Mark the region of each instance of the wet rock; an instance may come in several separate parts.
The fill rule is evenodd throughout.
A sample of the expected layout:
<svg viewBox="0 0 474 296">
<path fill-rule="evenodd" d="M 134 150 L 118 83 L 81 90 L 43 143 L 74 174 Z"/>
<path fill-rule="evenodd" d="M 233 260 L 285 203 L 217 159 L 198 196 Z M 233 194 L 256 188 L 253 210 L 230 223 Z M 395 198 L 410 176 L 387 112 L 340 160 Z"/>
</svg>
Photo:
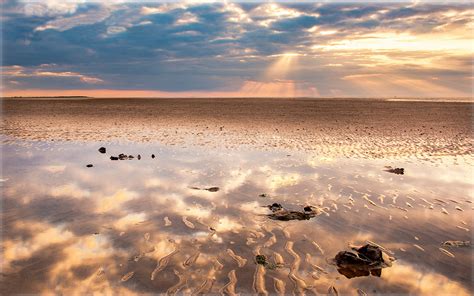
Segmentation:
<svg viewBox="0 0 474 296">
<path fill-rule="evenodd" d="M 106 153 L 106 148 L 104 147 L 100 147 L 98 150 L 99 152 L 103 154 Z"/>
<path fill-rule="evenodd" d="M 274 220 L 284 221 L 299 220 L 308 220 L 317 216 L 323 212 L 320 209 L 315 207 L 305 207 L 304 211 L 294 211 L 285 209 L 282 205 L 278 203 L 274 203 L 274 204 L 266 206 L 272 211 L 272 214 L 268 214 L 267 217 Z"/>
<path fill-rule="evenodd" d="M 93 167 L 93 164 L 87 164 L 86 167 L 91 168 L 89 167 Z"/>
<path fill-rule="evenodd" d="M 289 211 L 283 210 L 283 211 L 276 213 L 268 215 L 271 219 L 283 221 L 300 220 L 308 220 L 316 216 L 314 215 L 296 211 Z"/>
<path fill-rule="evenodd" d="M 383 254 L 382 250 L 378 247 L 373 245 L 368 244 L 356 250 L 358 251 L 357 252 L 373 262 L 378 261 L 376 262 L 383 261 L 382 253 Z"/>
<path fill-rule="evenodd" d="M 390 267 L 395 259 L 384 252 L 380 247 L 371 244 L 367 244 L 359 248 L 352 248 L 352 251 L 341 251 L 335 256 L 334 261 L 338 268 L 338 272 L 349 278 L 373 275 L 374 276 L 380 277 L 382 268 Z"/>
<path fill-rule="evenodd" d="M 265 255 L 256 255 L 255 260 L 257 264 L 261 265 L 266 266 L 268 263 L 266 259 Z"/>
<path fill-rule="evenodd" d="M 152 153 L 151 158 L 154 159 L 155 157 L 154 153 L 153 155 Z"/>
<path fill-rule="evenodd" d="M 211 192 L 216 192 L 220 190 L 220 188 L 218 187 L 201 188 L 199 188 L 201 187 L 199 187 L 192 186 L 188 188 L 195 190 L 205 190 Z"/>
<path fill-rule="evenodd" d="M 280 263 L 273 263 L 268 261 L 265 255 L 256 255 L 255 259 L 255 263 L 259 265 L 261 265 L 268 269 L 273 270 L 277 268 L 285 267 Z"/>
<path fill-rule="evenodd" d="M 134 159 L 134 156 L 132 155 L 127 155 L 122 153 L 120 154 L 116 157 L 117 156 L 111 156 L 110 159 L 113 160 L 130 160 Z"/>
<path fill-rule="evenodd" d="M 278 203 L 274 203 L 271 205 L 266 206 L 273 212 L 275 212 L 283 209 L 282 205 Z"/>
<path fill-rule="evenodd" d="M 386 167 L 385 171 L 391 173 L 397 174 L 399 175 L 403 175 L 404 173 L 404 168 L 393 168 L 390 166 L 386 166 L 385 169 Z"/>
<path fill-rule="evenodd" d="M 446 241 L 442 244 L 443 246 L 456 247 L 472 247 L 472 245 L 470 241 L 458 241 L 452 240 L 450 241 Z"/>
</svg>

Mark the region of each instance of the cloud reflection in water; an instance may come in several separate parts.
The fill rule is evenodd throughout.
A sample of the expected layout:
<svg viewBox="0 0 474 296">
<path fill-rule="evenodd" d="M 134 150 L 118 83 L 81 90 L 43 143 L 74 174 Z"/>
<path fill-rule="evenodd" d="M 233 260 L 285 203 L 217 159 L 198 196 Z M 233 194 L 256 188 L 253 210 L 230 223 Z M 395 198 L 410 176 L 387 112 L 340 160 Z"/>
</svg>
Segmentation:
<svg viewBox="0 0 474 296">
<path fill-rule="evenodd" d="M 340 293 L 354 293 L 358 288 L 367 292 L 468 295 L 472 287 L 472 248 L 449 249 L 456 257 L 450 258 L 438 250 L 444 240 L 469 240 L 471 235 L 472 185 L 469 165 L 450 165 L 441 170 L 434 164 L 397 160 L 406 170 L 404 177 L 383 172 L 384 165 L 392 165 L 389 161 L 374 160 L 322 159 L 300 155 L 287 156 L 285 151 L 262 152 L 254 151 L 240 152 L 175 149 L 152 145 L 111 145 L 109 153 L 142 154 L 142 160 L 111 161 L 97 152 L 97 144 L 33 144 L 26 142 L 4 146 L 4 169 L 2 223 L 2 291 L 9 293 L 51 293 L 82 294 L 95 291 L 100 293 L 217 292 L 235 287 L 237 293 L 251 293 L 259 289 L 274 293 L 274 284 L 288 293 L 303 288 L 321 293 L 334 285 Z M 397 260 L 392 267 L 385 269 L 381 278 L 369 277 L 346 279 L 327 261 L 350 243 L 362 243 L 368 240 L 374 241 L 393 251 Z M 325 213 L 309 221 L 274 221 L 267 218 L 268 210 L 262 206 L 277 202 L 290 209 L 300 210 L 304 205 L 315 205 L 324 209 Z M 279 267 L 263 270 L 255 265 L 254 257 L 262 253 Z M 202 187 L 217 186 L 222 189 L 217 192 L 189 189 L 193 186 Z M 85 163 L 94 163 L 94 168 L 86 168 Z M 149 157 L 153 152 L 158 156 L 155 160 Z"/>
</svg>

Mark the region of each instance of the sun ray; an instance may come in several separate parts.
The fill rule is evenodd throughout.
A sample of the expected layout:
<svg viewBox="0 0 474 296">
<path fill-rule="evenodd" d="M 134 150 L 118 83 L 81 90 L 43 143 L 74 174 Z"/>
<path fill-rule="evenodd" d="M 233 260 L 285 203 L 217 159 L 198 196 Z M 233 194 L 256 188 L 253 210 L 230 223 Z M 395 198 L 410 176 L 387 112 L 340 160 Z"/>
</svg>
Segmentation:
<svg viewBox="0 0 474 296">
<path fill-rule="evenodd" d="M 288 79 L 290 74 L 297 68 L 298 64 L 298 57 L 301 55 L 297 53 L 288 52 L 290 53 L 285 53 L 277 55 L 270 56 L 279 58 L 272 64 L 269 67 L 265 72 L 263 78 L 268 80 L 279 79 Z"/>
</svg>

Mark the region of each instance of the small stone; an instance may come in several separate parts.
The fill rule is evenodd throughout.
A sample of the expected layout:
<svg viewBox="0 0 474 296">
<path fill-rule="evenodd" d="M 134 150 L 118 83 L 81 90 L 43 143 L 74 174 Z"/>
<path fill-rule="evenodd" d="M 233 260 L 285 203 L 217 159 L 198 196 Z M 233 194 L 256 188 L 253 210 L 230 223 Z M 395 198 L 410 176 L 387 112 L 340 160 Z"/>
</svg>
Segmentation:
<svg viewBox="0 0 474 296">
<path fill-rule="evenodd" d="M 391 173 L 397 174 L 399 175 L 403 175 L 404 173 L 404 168 L 393 168 L 389 166 L 387 166 L 385 171 Z"/>
<path fill-rule="evenodd" d="M 212 187 L 204 189 L 208 191 L 211 192 L 215 192 L 219 191 L 219 187 Z"/>
<path fill-rule="evenodd" d="M 137 157 L 138 161 L 139 160 L 141 159 L 141 155 L 139 154 Z"/>
<path fill-rule="evenodd" d="M 113 160 L 119 160 L 119 158 L 114 156 L 111 156 L 110 159 Z"/>
<path fill-rule="evenodd" d="M 155 157 L 155 155 L 153 154 L 151 156 L 153 160 Z"/>
<path fill-rule="evenodd" d="M 452 240 L 450 241 L 446 241 L 442 244 L 443 246 L 456 247 L 470 247 L 472 246 L 470 241 L 458 241 Z"/>
<path fill-rule="evenodd" d="M 87 164 L 86 167 L 91 168 L 89 167 L 93 167 L 93 164 Z"/>
<path fill-rule="evenodd" d="M 267 261 L 265 255 L 256 255 L 256 258 L 255 259 L 257 264 L 266 266 L 267 265 Z"/>
<path fill-rule="evenodd" d="M 268 205 L 268 208 L 273 212 L 275 212 L 283 209 L 282 205 L 278 203 L 273 203 L 272 205 Z"/>
<path fill-rule="evenodd" d="M 106 153 L 106 148 L 104 147 L 100 147 L 98 150 L 99 152 L 103 154 Z"/>
</svg>

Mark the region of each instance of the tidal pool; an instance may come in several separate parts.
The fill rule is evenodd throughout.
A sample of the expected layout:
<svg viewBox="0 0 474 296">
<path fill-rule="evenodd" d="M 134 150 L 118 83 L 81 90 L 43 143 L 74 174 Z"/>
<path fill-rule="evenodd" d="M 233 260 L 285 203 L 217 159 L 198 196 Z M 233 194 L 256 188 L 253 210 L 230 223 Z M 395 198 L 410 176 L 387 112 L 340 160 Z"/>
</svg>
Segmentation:
<svg viewBox="0 0 474 296">
<path fill-rule="evenodd" d="M 177 148 L 155 144 L 15 141 L 5 141 L 3 153 L 1 232 L 2 259 L 1 294 L 38 293 L 79 294 L 102 293 L 155 293 L 296 294 L 300 293 L 379 294 L 467 295 L 473 290 L 472 276 L 473 250 L 471 246 L 444 246 L 445 241 L 472 241 L 473 166 L 471 157 L 445 157 L 434 161 L 411 159 L 338 159 L 283 150 L 259 151 L 194 148 Z M 339 251 L 348 250 L 350 245 L 363 245 L 368 242 L 381 246 L 396 259 L 391 266 L 383 269 L 381 276 L 345 277 L 331 261 Z M 288 210 L 301 211 L 306 206 L 318 207 L 320 214 L 308 220 L 280 221 L 269 219 L 271 212 L 267 206 L 277 202 Z M 405 168 L 404 176 L 385 172 L 385 166 Z M 121 153 L 136 156 L 133 160 L 109 160 Z M 257 264 L 256 255 L 264 255 L 269 264 Z M 104 155 L 98 151 L 100 146 L 108 148 Z"/>
</svg>

